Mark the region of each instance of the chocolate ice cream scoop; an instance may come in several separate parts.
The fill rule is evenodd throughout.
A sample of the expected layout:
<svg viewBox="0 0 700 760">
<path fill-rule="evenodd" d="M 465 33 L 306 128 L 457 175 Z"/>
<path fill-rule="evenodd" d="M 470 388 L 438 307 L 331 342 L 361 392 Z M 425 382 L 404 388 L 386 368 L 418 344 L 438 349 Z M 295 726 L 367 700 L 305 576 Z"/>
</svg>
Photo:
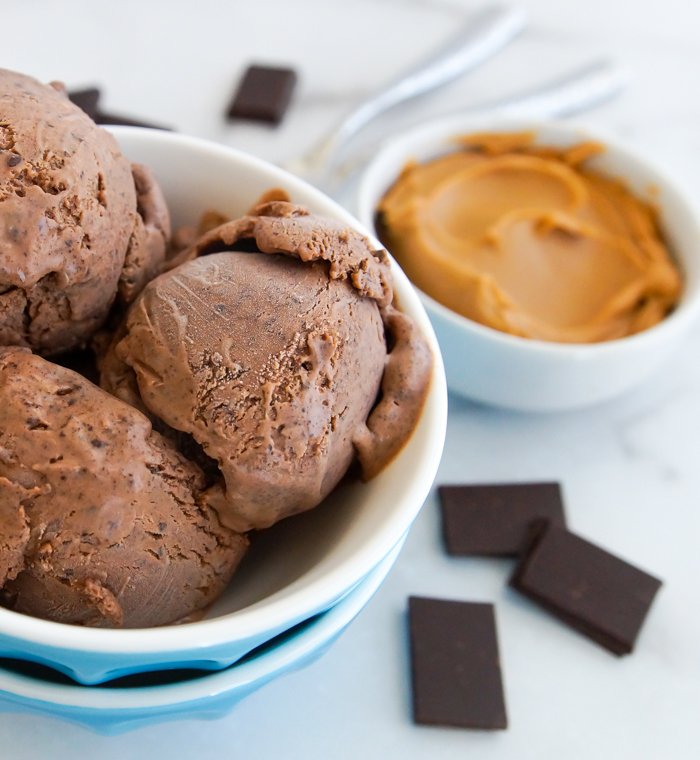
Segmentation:
<svg viewBox="0 0 700 760">
<path fill-rule="evenodd" d="M 129 305 L 151 279 L 160 274 L 165 259 L 166 249 L 170 239 L 171 229 L 169 211 L 162 191 L 152 170 L 145 165 L 132 163 L 132 174 L 136 190 L 137 208 L 134 228 L 129 241 L 118 285 L 118 294 L 120 303 Z"/>
<path fill-rule="evenodd" d="M 225 479 L 208 490 L 207 497 L 225 525 L 239 531 L 270 526 L 282 518 L 315 507 L 338 483 L 358 450 L 368 478 L 394 457 L 414 428 L 427 392 L 432 360 L 427 344 L 408 318 L 392 308 L 391 275 L 383 252 L 372 253 L 364 237 L 334 220 L 312 216 L 302 208 L 279 200 L 256 207 L 245 217 L 212 230 L 172 262 L 173 269 L 149 284 L 130 310 L 125 324 L 102 362 L 102 387 L 135 405 L 139 405 L 172 428 L 191 435 L 217 463 Z M 387 356 L 385 325 L 394 348 Z"/>
<path fill-rule="evenodd" d="M 59 622 L 104 627 L 146 627 L 171 623 L 209 605 L 224 588 L 247 547 L 247 538 L 222 526 L 213 510 L 197 499 L 204 482 L 201 470 L 170 447 L 141 413 L 96 387 L 76 373 L 49 362 L 21 348 L 0 348 L 0 581 L 3 603 L 14 610 Z"/>
<path fill-rule="evenodd" d="M 116 140 L 69 100 L 62 85 L 46 85 L 20 74 L 0 69 L 0 317 L 0 345 L 23 345 L 43 355 L 55 355 L 85 344 L 103 322 L 119 288 L 124 301 L 132 300 L 148 278 L 154 275 L 164 256 L 165 245 L 156 238 L 168 235 L 167 211 L 158 190 L 152 190 L 153 178 L 143 169 L 135 165 L 133 178 L 130 162 L 120 153 Z M 126 271 L 121 276 L 129 246 Z"/>
</svg>

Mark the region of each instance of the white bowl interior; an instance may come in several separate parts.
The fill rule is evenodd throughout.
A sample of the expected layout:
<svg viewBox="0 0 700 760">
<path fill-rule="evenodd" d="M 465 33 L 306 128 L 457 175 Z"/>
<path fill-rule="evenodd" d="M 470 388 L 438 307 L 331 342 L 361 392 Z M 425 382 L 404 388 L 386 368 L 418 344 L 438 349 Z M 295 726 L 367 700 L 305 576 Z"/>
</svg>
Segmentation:
<svg viewBox="0 0 700 760">
<path fill-rule="evenodd" d="M 403 310 L 414 318 L 430 341 L 435 357 L 435 368 L 425 410 L 417 429 L 398 457 L 371 483 L 344 482 L 314 511 L 286 520 L 254 537 L 248 554 L 226 591 L 201 622 L 155 629 L 115 631 L 77 628 L 12 614 L 11 628 L 8 632 L 8 613 L 0 609 L 0 631 L 61 647 L 114 652 L 173 651 L 249 637 L 281 626 L 286 627 L 333 604 L 370 572 L 404 536 L 427 496 L 439 464 L 445 435 L 447 408 L 446 385 L 437 342 L 420 300 L 399 268 L 394 265 L 395 289 Z M 212 208 L 233 216 L 243 215 L 264 191 L 276 186 L 287 190 L 293 201 L 308 206 L 311 211 L 340 219 L 366 233 L 349 213 L 312 187 L 280 169 L 245 154 L 201 140 L 153 130 L 130 128 L 113 128 L 123 152 L 130 160 L 148 164 L 155 172 L 164 191 L 174 226 L 197 223 L 202 212 Z"/>
</svg>

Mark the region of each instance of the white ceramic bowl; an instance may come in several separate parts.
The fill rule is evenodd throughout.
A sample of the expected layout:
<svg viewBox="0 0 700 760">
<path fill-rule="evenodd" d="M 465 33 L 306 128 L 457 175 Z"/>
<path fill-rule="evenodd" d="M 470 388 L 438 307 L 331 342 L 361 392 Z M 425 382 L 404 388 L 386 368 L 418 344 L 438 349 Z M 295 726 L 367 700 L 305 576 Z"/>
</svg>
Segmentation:
<svg viewBox="0 0 700 760">
<path fill-rule="evenodd" d="M 0 609 L 0 656 L 17 657 L 47 664 L 89 685 L 122 675 L 149 670 L 188 667 L 215 669 L 226 667 L 256 647 L 305 620 L 333 606 L 363 580 L 400 542 L 410 527 L 430 489 L 440 460 L 446 431 L 447 397 L 444 372 L 436 339 L 419 298 L 400 269 L 392 262 L 396 292 L 403 310 L 415 319 L 432 345 L 436 363 L 423 415 L 414 433 L 398 457 L 369 484 L 351 483 L 336 489 L 322 505 L 308 513 L 284 521 L 259 534 L 225 593 L 200 623 L 140 630 L 102 630 L 63 625 Z M 243 214 L 265 190 L 275 186 L 286 189 L 294 202 L 305 204 L 314 212 L 336 218 L 367 234 L 353 217 L 319 191 L 277 167 L 243 153 L 194 138 L 153 130 L 121 127 L 112 129 L 126 157 L 150 165 L 160 180 L 171 211 L 174 226 L 196 222 L 203 211 L 213 208 L 234 216 Z"/>
<path fill-rule="evenodd" d="M 436 121 L 391 140 L 366 169 L 358 190 L 357 209 L 359 220 L 375 234 L 374 219 L 377 205 L 409 160 L 426 161 L 455 150 L 454 136 L 484 131 L 496 132 L 533 131 L 539 143 L 562 146 L 592 139 L 602 141 L 608 150 L 589 164 L 603 173 L 623 178 L 637 195 L 648 198 L 658 205 L 665 237 L 684 275 L 684 291 L 679 306 L 661 323 L 634 336 L 603 343 L 582 345 L 557 344 L 511 336 L 472 321 L 448 309 L 425 294 L 419 293 L 440 342 L 450 389 L 481 402 L 527 411 L 558 411 L 582 407 L 607 400 L 633 387 L 662 365 L 681 340 L 700 310 L 700 229 L 696 213 L 672 182 L 649 162 L 616 141 L 593 134 L 581 126 L 489 115 L 479 118 L 452 118 Z"/>
</svg>

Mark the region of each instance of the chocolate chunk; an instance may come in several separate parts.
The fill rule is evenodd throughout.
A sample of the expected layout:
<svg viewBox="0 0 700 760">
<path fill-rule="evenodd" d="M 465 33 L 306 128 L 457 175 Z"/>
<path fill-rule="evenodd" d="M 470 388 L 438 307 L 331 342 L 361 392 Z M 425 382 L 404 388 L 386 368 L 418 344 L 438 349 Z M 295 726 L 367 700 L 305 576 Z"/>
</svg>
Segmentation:
<svg viewBox="0 0 700 760">
<path fill-rule="evenodd" d="M 20 155 L 15 153 L 11 153 L 7 160 L 7 164 L 9 167 L 13 167 L 19 164 L 22 159 Z M 13 239 L 17 239 L 14 234 L 12 235 Z"/>
<path fill-rule="evenodd" d="M 100 111 L 94 116 L 94 121 L 100 125 L 116 125 L 142 127 L 146 128 L 157 129 L 165 131 L 173 131 L 171 128 L 135 119 L 128 117 L 105 113 Z"/>
<path fill-rule="evenodd" d="M 98 106 L 101 94 L 99 88 L 93 87 L 80 90 L 67 92 L 69 100 L 80 108 L 91 118 L 95 120 L 98 113 Z"/>
<path fill-rule="evenodd" d="M 659 580 L 591 543 L 560 527 L 545 523 L 529 549 L 522 557 L 510 581 L 511 586 L 539 604 L 566 623 L 617 655 L 627 654 L 631 652 L 656 593 L 662 584 Z"/>
<path fill-rule="evenodd" d="M 98 88 L 94 87 L 81 90 L 68 92 L 68 96 L 71 101 L 79 107 L 99 125 L 116 125 L 133 126 L 172 131 L 170 128 L 131 118 L 103 112 L 99 107 L 101 92 Z"/>
<path fill-rule="evenodd" d="M 272 124 L 279 124 L 287 109 L 298 77 L 293 69 L 279 68 L 253 65 L 248 68 L 227 111 L 228 120 L 243 119 L 266 122 Z"/>
<path fill-rule="evenodd" d="M 565 526 L 565 520 L 560 485 L 554 482 L 486 485 L 440 486 L 438 492 L 442 510 L 443 534 L 448 553 L 452 555 L 473 555 L 516 556 L 527 546 L 528 528 L 534 520 L 547 519 L 556 524 Z"/>
<path fill-rule="evenodd" d="M 414 722 L 421 724 L 486 729 L 506 729 L 507 721 L 501 675 L 493 604 L 410 597 L 409 612 Z"/>
</svg>

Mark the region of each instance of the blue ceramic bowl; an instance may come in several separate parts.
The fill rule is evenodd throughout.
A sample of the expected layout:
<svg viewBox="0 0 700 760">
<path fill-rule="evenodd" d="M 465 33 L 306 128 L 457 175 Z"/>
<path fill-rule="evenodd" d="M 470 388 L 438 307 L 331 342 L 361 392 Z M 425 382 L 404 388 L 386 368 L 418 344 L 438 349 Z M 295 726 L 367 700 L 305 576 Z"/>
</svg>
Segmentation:
<svg viewBox="0 0 700 760">
<path fill-rule="evenodd" d="M 85 684 L 94 684 L 125 675 L 162 669 L 193 668 L 214 670 L 228 667 L 257 647 L 338 603 L 389 555 L 409 529 L 432 485 L 442 453 L 447 419 L 446 383 L 437 342 L 421 302 L 401 270 L 392 264 L 395 287 L 402 309 L 415 319 L 431 343 L 436 361 L 429 395 L 418 427 L 398 457 L 370 483 L 348 483 L 335 490 L 320 507 L 256 534 L 249 553 L 223 595 L 200 623 L 139 630 L 106 630 L 64 625 L 22 615 L 0 608 L 0 656 L 19 658 L 50 666 Z M 150 165 L 158 177 L 170 207 L 174 226 L 196 223 L 203 211 L 214 208 L 232 216 L 243 215 L 267 188 L 283 187 L 295 202 L 366 232 L 353 217 L 313 187 L 274 166 L 240 152 L 194 138 L 148 129 L 114 128 L 123 152 L 132 160 Z"/>
<path fill-rule="evenodd" d="M 349 595 L 331 609 L 301 624 L 251 653 L 245 660 L 219 672 L 168 683 L 167 673 L 155 674 L 165 682 L 153 685 L 154 673 L 131 677 L 132 681 L 152 684 L 127 687 L 115 684 L 108 686 L 84 686 L 72 683 L 58 674 L 38 673 L 42 669 L 25 662 L 0 665 L 0 712 L 25 713 L 53 717 L 86 727 L 100 734 L 113 735 L 149 725 L 183 718 L 209 720 L 223 717 L 242 699 L 281 674 L 293 671 L 312 663 L 324 653 L 371 598 L 390 570 L 403 544 L 403 540 Z"/>
</svg>

